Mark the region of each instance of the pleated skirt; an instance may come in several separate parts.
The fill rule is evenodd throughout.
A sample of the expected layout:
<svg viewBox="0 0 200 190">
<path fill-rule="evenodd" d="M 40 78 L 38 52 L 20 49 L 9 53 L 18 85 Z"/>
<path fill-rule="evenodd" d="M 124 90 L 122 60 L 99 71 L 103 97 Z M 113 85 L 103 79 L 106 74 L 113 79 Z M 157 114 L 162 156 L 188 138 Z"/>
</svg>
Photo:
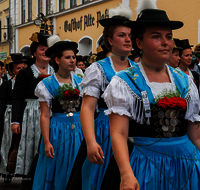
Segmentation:
<svg viewBox="0 0 200 190">
<path fill-rule="evenodd" d="M 200 153 L 198 149 L 192 143 L 188 138 L 187 135 L 181 137 L 165 138 L 160 139 L 156 138 L 138 137 L 134 137 L 134 146 L 129 140 L 128 144 L 132 146 L 132 150 L 129 157 L 130 163 L 134 174 L 139 183 L 141 190 L 152 190 L 150 189 L 159 190 L 194 190 L 200 190 Z M 109 186 L 109 189 L 118 189 L 120 185 L 120 176 L 119 172 L 118 167 L 115 160 L 113 159 L 109 167 L 109 171 L 106 172 L 106 180 L 105 177 L 101 190 L 107 189 Z"/>
<path fill-rule="evenodd" d="M 7 105 L 7 107 L 5 111 L 4 118 L 4 128 L 3 132 L 1 148 L 0 153 L 0 161 L 1 159 L 0 166 L 0 174 L 8 174 L 8 172 L 6 170 L 7 165 L 8 161 L 8 155 L 12 140 L 11 124 L 12 114 L 12 105 Z"/>
<path fill-rule="evenodd" d="M 33 190 L 58 190 L 65 189 L 72 169 L 74 162 L 80 146 L 83 139 L 83 135 L 80 123 L 80 112 L 78 112 L 73 114 L 73 117 L 67 117 L 66 114 L 54 114 L 51 120 L 50 127 L 50 131 L 49 138 L 50 142 L 54 148 L 54 159 L 47 157 L 44 152 L 45 147 L 43 139 L 42 139 L 40 147 L 40 151 L 33 184 Z"/>
</svg>

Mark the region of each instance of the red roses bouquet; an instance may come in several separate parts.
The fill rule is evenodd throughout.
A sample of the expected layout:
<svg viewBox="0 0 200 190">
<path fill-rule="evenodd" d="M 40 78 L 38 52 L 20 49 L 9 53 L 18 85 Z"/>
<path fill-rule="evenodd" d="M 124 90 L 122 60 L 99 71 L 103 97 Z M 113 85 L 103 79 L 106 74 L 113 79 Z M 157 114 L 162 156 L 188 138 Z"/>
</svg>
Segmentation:
<svg viewBox="0 0 200 190">
<path fill-rule="evenodd" d="M 78 95 L 79 97 L 80 91 L 77 89 L 73 89 L 71 90 L 66 90 L 62 93 L 64 93 L 64 97 L 69 97 L 74 95 Z"/>
<path fill-rule="evenodd" d="M 173 108 L 178 107 L 182 109 L 186 109 L 187 105 L 187 104 L 186 100 L 180 97 L 175 97 L 167 98 L 169 97 L 165 97 L 162 99 L 158 100 L 158 106 L 160 106 L 165 109 L 169 108 Z"/>
<path fill-rule="evenodd" d="M 57 98 L 61 105 L 62 105 L 62 109 L 66 110 L 65 111 L 65 113 L 74 112 L 76 112 L 76 108 L 79 107 L 80 103 L 80 99 L 79 94 L 80 96 L 80 92 L 78 88 L 78 87 L 73 88 L 72 84 L 64 84 L 61 88 L 61 85 L 57 91 L 58 95 L 54 98 Z"/>
</svg>

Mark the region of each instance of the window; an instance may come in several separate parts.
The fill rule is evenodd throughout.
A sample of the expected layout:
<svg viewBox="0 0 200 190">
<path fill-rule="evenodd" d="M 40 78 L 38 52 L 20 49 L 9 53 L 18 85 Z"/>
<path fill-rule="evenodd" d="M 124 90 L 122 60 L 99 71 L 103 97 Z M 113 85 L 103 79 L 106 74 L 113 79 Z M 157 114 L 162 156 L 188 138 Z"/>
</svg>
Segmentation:
<svg viewBox="0 0 200 190">
<path fill-rule="evenodd" d="M 21 23 L 25 23 L 25 0 L 21 0 L 21 15 L 22 13 Z"/>
<path fill-rule="evenodd" d="M 65 0 L 59 0 L 59 11 L 61 11 L 65 9 Z"/>
<path fill-rule="evenodd" d="M 70 7 L 73 7 L 77 5 L 77 0 L 70 0 Z"/>
<path fill-rule="evenodd" d="M 52 14 L 51 13 L 51 0 L 46 0 L 46 15 Z"/>
<path fill-rule="evenodd" d="M 7 40 L 11 39 L 10 38 L 10 28 L 9 21 L 9 17 L 5 20 L 7 20 Z"/>
<path fill-rule="evenodd" d="M 31 21 L 32 19 L 32 0 L 28 0 L 28 21 Z"/>
<path fill-rule="evenodd" d="M 82 4 L 87 3 L 85 2 L 90 2 L 90 0 L 82 0 Z"/>
<path fill-rule="evenodd" d="M 43 11 L 43 1 L 42 0 L 38 0 L 38 13 L 42 13 Z"/>
<path fill-rule="evenodd" d="M 0 22 L 0 43 L 2 40 L 2 28 L 1 19 Z"/>
</svg>

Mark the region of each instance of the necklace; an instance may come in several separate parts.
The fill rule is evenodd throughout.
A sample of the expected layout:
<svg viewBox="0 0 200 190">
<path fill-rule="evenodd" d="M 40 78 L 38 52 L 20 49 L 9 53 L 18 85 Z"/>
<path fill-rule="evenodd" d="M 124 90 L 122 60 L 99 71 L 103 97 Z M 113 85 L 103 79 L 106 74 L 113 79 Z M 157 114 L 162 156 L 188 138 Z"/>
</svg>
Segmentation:
<svg viewBox="0 0 200 190">
<path fill-rule="evenodd" d="M 141 60 L 142 65 L 143 65 L 148 68 L 157 72 L 158 72 L 162 71 L 165 67 L 165 65 L 161 67 L 152 67 L 146 64 L 142 61 Z"/>
<path fill-rule="evenodd" d="M 65 79 L 69 77 L 69 75 L 63 75 L 57 72 L 57 74 L 61 77 Z"/>
<path fill-rule="evenodd" d="M 118 56 L 112 53 L 111 56 L 115 57 L 116 58 L 121 60 L 122 61 L 123 61 L 129 57 L 127 56 Z"/>
<path fill-rule="evenodd" d="M 113 61 L 113 65 L 117 70 L 118 72 L 124 69 L 119 69 Z M 128 67 L 130 67 L 130 64 L 128 60 Z M 126 68 L 127 68 L 127 67 L 126 66 Z"/>
<path fill-rule="evenodd" d="M 188 69 L 189 68 L 185 68 L 180 65 L 179 66 L 183 71 L 187 71 Z"/>
<path fill-rule="evenodd" d="M 48 67 L 48 65 L 46 66 L 40 66 L 35 63 L 36 66 L 42 69 L 44 69 Z"/>
</svg>

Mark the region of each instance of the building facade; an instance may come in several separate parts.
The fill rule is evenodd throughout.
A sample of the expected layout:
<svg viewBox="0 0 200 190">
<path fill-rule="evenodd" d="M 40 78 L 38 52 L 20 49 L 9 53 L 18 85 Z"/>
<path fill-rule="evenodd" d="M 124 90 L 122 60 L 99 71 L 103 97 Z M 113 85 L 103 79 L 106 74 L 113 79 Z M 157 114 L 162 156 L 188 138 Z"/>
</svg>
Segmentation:
<svg viewBox="0 0 200 190">
<path fill-rule="evenodd" d="M 6 58 L 10 51 L 10 31 L 9 31 L 11 27 L 9 25 L 9 0 L 0 0 L 0 60 L 2 60 Z"/>
<path fill-rule="evenodd" d="M 10 12 L 12 31 L 13 37 L 11 41 L 11 52 L 21 52 L 25 55 L 30 54 L 29 47 L 31 42 L 29 39 L 33 32 L 39 32 L 39 28 L 34 24 L 34 20 L 38 17 L 38 13 L 42 13 L 48 17 L 50 23 L 54 25 L 53 34 L 57 34 L 63 40 L 68 40 L 75 41 L 78 43 L 80 55 L 87 55 L 90 53 L 95 53 L 97 48 L 102 42 L 102 35 L 103 27 L 99 25 L 99 20 L 108 17 L 108 9 L 111 8 L 116 7 L 121 3 L 131 8 L 133 12 L 133 20 L 135 20 L 136 16 L 135 8 L 137 4 L 137 0 L 34 0 L 10 0 Z M 198 10 L 200 6 L 200 0 L 167 0 L 169 1 L 161 0 L 157 0 L 157 7 L 166 11 L 171 20 L 180 20 L 184 22 L 184 27 L 174 32 L 174 37 L 181 39 L 188 38 L 191 44 L 196 45 L 200 40 L 200 11 Z"/>
</svg>

